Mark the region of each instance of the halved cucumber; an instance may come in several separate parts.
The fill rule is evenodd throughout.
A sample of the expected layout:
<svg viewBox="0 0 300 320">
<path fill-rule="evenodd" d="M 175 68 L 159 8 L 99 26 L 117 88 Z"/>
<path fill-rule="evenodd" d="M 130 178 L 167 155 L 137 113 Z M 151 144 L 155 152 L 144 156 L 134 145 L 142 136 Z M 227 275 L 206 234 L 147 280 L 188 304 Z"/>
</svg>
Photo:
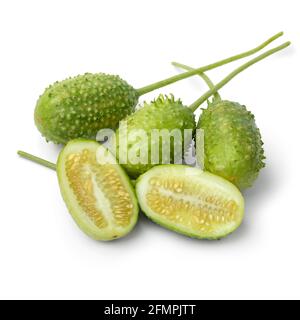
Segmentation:
<svg viewBox="0 0 300 320">
<path fill-rule="evenodd" d="M 196 168 L 180 165 L 163 165 L 155 167 L 140 177 L 137 182 L 136 187 L 137 196 L 141 207 L 144 213 L 152 220 L 160 225 L 177 232 L 188 236 L 203 239 L 219 239 L 231 233 L 239 227 L 243 219 L 244 213 L 244 200 L 242 194 L 234 185 L 222 178 Z"/>
<path fill-rule="evenodd" d="M 62 151 L 59 157 L 57 165 L 57 171 L 59 183 L 62 195 L 70 213 L 80 228 L 89 236 L 97 240 L 111 240 L 122 237 L 129 233 L 136 224 L 138 216 L 138 206 L 134 190 L 128 177 L 122 168 L 117 164 L 115 159 L 104 147 L 93 141 L 79 139 L 69 142 Z"/>
</svg>

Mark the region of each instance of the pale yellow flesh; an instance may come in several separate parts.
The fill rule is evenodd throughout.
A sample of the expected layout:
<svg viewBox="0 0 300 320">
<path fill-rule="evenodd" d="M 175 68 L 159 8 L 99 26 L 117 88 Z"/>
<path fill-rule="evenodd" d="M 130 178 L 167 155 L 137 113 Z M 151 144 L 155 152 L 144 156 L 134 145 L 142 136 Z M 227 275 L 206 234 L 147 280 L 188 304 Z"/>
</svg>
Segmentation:
<svg viewBox="0 0 300 320">
<path fill-rule="evenodd" d="M 240 224 L 242 220 L 244 212 L 244 202 L 242 196 L 235 186 L 223 179 L 195 168 L 191 168 L 186 166 L 168 165 L 154 168 L 140 178 L 137 184 L 137 194 L 142 208 L 148 217 L 160 224 L 175 231 L 191 236 L 201 238 L 213 239 L 222 237 L 234 231 Z"/>
<path fill-rule="evenodd" d="M 78 141 L 72 142 L 67 145 L 60 156 L 58 164 L 58 175 L 62 194 L 70 212 L 74 219 L 83 231 L 93 238 L 99 240 L 110 240 L 124 236 L 132 229 L 137 220 L 138 208 L 135 198 L 134 192 L 126 175 L 111 155 L 108 155 L 107 162 L 100 164 L 97 160 L 97 154 L 98 148 L 104 149 L 95 142 Z"/>
</svg>

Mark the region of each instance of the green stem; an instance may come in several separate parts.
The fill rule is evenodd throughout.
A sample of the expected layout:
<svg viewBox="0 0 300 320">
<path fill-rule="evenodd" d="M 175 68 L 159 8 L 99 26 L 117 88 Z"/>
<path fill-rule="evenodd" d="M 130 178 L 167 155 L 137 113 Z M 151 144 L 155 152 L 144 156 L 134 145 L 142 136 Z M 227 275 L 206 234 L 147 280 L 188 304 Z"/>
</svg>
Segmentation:
<svg viewBox="0 0 300 320">
<path fill-rule="evenodd" d="M 49 168 L 53 170 L 56 170 L 56 164 L 52 163 L 48 161 L 35 156 L 30 154 L 23 151 L 18 151 L 17 154 L 23 158 L 27 159 L 34 162 Z"/>
<path fill-rule="evenodd" d="M 41 158 L 35 156 L 26 152 L 22 151 L 18 151 L 17 154 L 23 158 L 29 160 L 46 167 L 56 171 L 57 167 L 56 164 L 50 162 Z M 131 180 L 132 185 L 135 187 L 136 183 L 136 180 Z"/>
<path fill-rule="evenodd" d="M 157 89 L 192 76 L 221 66 L 226 64 L 249 56 L 256 53 L 264 48 L 269 44 L 275 40 L 283 35 L 283 32 L 280 32 L 269 39 L 257 47 L 245 52 L 228 58 L 206 66 L 193 70 L 174 76 L 138 89 L 137 89 L 139 96 L 143 95 Z"/>
<path fill-rule="evenodd" d="M 196 111 L 200 105 L 204 102 L 216 92 L 219 90 L 231 80 L 240 73 L 254 64 L 279 51 L 283 50 L 291 44 L 291 42 L 287 42 L 266 52 L 260 55 L 237 68 L 221 81 L 217 84 L 216 84 L 214 88 L 208 91 L 197 100 L 189 107 L 192 111 Z"/>
<path fill-rule="evenodd" d="M 199 76 L 205 81 L 209 88 L 209 89 L 213 89 L 214 87 L 214 85 L 210 78 L 204 73 L 200 73 Z M 172 65 L 179 68 L 190 71 L 190 70 L 194 70 L 194 68 L 188 66 L 180 63 L 174 62 L 172 62 Z M 219 93 L 217 92 L 216 91 L 214 95 L 215 101 L 220 101 L 221 99 L 221 97 Z"/>
</svg>

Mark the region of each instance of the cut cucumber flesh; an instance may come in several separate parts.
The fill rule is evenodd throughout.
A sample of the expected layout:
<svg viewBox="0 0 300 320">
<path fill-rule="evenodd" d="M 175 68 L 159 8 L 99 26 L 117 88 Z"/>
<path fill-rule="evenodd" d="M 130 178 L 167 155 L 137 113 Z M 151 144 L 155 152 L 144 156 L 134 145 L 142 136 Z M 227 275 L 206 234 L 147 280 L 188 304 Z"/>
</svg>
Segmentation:
<svg viewBox="0 0 300 320">
<path fill-rule="evenodd" d="M 234 185 L 222 178 L 196 168 L 180 165 L 164 165 L 155 167 L 140 177 L 137 182 L 136 187 L 137 196 L 142 210 L 150 219 L 164 227 L 179 233 L 192 237 L 203 239 L 219 239 L 231 233 L 239 227 L 243 219 L 244 213 L 244 200 L 242 194 Z"/>
<path fill-rule="evenodd" d="M 134 190 L 128 177 L 122 168 L 117 164 L 115 159 L 104 147 L 93 141 L 79 139 L 69 142 L 62 151 L 59 157 L 57 165 L 57 171 L 59 183 L 62 195 L 70 213 L 78 225 L 86 234 L 94 239 L 107 241 L 122 237 L 129 233 L 136 224 L 138 216 L 138 206 Z"/>
</svg>

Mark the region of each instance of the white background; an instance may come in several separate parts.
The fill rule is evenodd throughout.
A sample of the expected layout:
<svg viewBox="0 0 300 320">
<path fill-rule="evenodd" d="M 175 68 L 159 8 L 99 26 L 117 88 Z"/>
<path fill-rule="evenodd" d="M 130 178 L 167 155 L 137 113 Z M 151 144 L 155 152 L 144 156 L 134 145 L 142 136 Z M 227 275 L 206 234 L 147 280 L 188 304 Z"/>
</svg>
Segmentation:
<svg viewBox="0 0 300 320">
<path fill-rule="evenodd" d="M 0 219 L 0 298 L 9 298 L 158 299 L 221 299 L 300 298 L 300 281 L 299 138 L 300 134 L 299 77 L 300 66 L 299 1 L 207 1 L 115 0 L 105 1 L 9 0 L 0 3 L 0 128 L 1 132 Z M 220 91 L 223 97 L 245 104 L 255 114 L 265 142 L 267 166 L 254 187 L 245 193 L 247 205 L 245 222 L 239 230 L 222 241 L 212 242 L 193 240 L 165 230 L 142 218 L 134 231 L 126 238 L 110 243 L 98 243 L 87 238 L 77 227 L 69 215 L 61 198 L 55 172 L 18 158 L 15 151 L 22 149 L 55 161 L 60 147 L 45 143 L 33 124 L 33 112 L 37 98 L 48 84 L 66 77 L 86 72 L 106 72 L 120 75 L 135 87 L 140 87 L 179 72 L 169 64 L 173 59 L 194 66 L 200 66 L 252 48 L 282 29 L 287 34 L 275 44 L 291 39 L 293 46 L 246 71 Z M 161 92 L 173 93 L 188 105 L 206 90 L 202 80 L 194 78 L 155 92 L 142 98 L 149 99 Z M 214 81 L 218 81 L 241 62 L 209 73 Z"/>
</svg>

